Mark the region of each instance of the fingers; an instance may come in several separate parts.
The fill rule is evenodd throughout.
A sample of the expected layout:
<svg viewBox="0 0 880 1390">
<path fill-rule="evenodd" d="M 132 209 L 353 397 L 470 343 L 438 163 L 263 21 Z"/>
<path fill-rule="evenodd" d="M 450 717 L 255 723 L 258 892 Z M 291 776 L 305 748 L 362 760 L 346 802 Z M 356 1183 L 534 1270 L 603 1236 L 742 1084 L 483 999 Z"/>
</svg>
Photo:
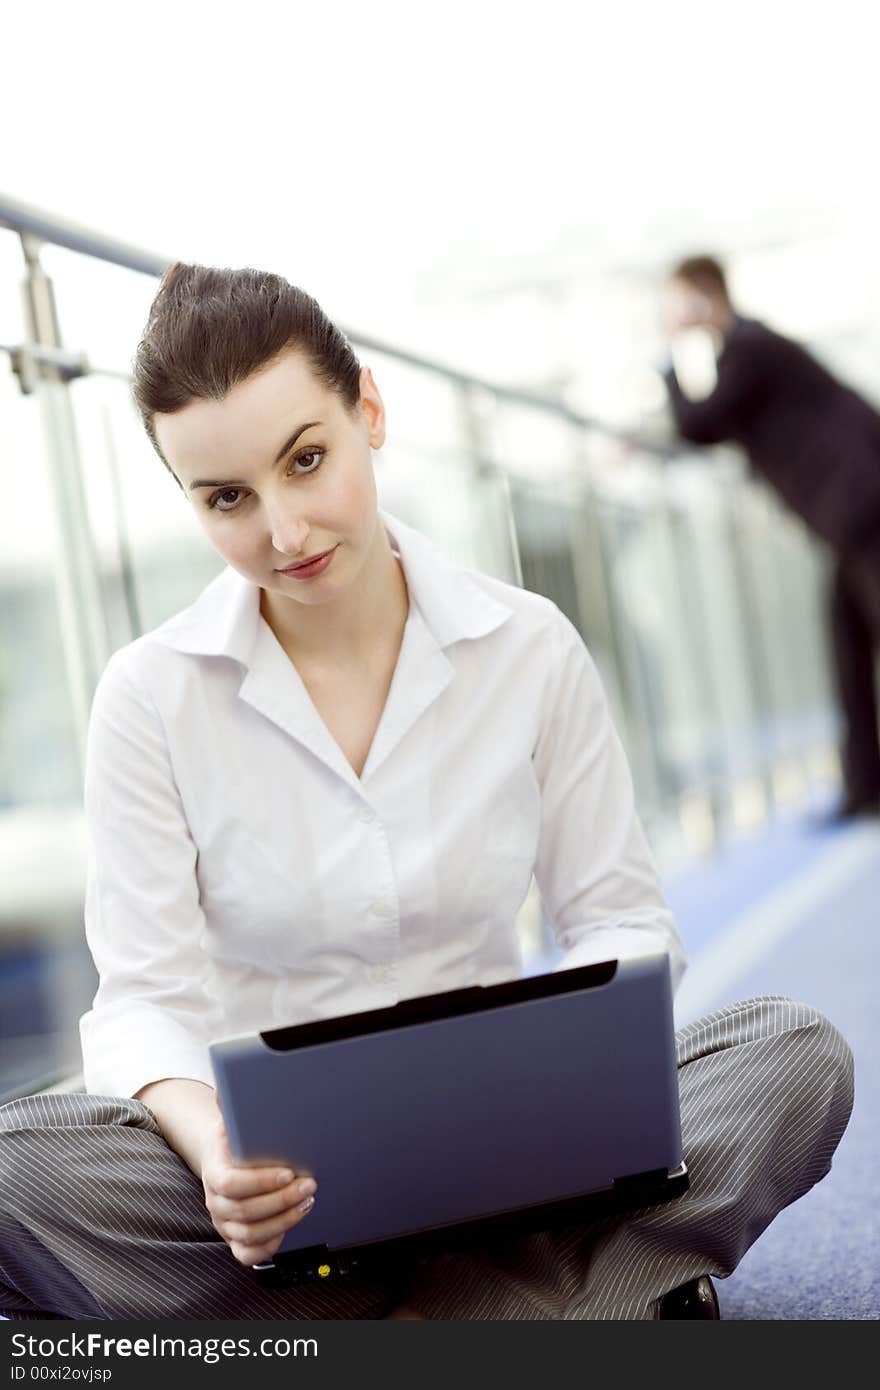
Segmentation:
<svg viewBox="0 0 880 1390">
<path fill-rule="evenodd" d="M 270 1259 L 279 1246 L 285 1233 L 299 1223 L 313 1208 L 317 1184 L 309 1174 L 296 1175 L 289 1169 L 279 1165 L 238 1166 L 230 1152 L 227 1137 L 221 1120 L 202 1167 L 202 1177 L 206 1204 L 215 1228 L 228 1245 L 239 1262 L 250 1265 Z"/>
<path fill-rule="evenodd" d="M 307 1215 L 314 1205 L 314 1197 L 308 1197 L 292 1208 L 288 1208 L 267 1220 L 256 1222 L 245 1222 L 227 1221 L 223 1223 L 227 1241 L 241 1244 L 261 1246 L 275 1237 L 283 1235 L 298 1224 Z"/>
<path fill-rule="evenodd" d="M 295 1208 L 286 1210 L 273 1220 L 252 1225 L 233 1223 L 221 1223 L 217 1228 L 229 1245 L 232 1253 L 239 1262 L 248 1266 L 265 1262 L 272 1257 L 280 1245 L 285 1234 L 299 1224 L 308 1214 L 314 1206 L 314 1197 L 308 1197 Z"/>
<path fill-rule="evenodd" d="M 237 1166 L 231 1158 L 226 1162 L 222 1159 L 206 1167 L 203 1177 L 215 1193 L 232 1201 L 246 1200 L 256 1196 L 279 1192 L 297 1178 L 290 1169 L 274 1166 L 248 1167 Z M 301 1179 L 311 1175 L 301 1174 Z"/>
<path fill-rule="evenodd" d="M 256 1169 L 236 1169 L 218 1165 L 215 1188 L 206 1174 L 205 1181 L 206 1203 L 216 1230 L 230 1247 L 236 1259 L 245 1266 L 260 1263 L 271 1258 L 286 1232 L 298 1224 L 311 1210 L 315 1202 L 316 1183 L 313 1177 L 294 1178 L 273 1190 L 266 1190 L 279 1181 L 279 1170 L 270 1168 Z M 290 1170 L 281 1170 L 282 1178 L 291 1179 Z M 230 1193 L 252 1193 L 253 1195 L 226 1195 Z"/>
<path fill-rule="evenodd" d="M 316 1193 L 316 1184 L 314 1178 L 306 1177 L 289 1182 L 283 1187 L 271 1192 L 263 1190 L 254 1196 L 233 1198 L 222 1192 L 212 1191 L 211 1211 L 225 1221 L 245 1223 L 256 1223 L 270 1219 L 285 1211 L 295 1208 L 303 1201 Z"/>
</svg>

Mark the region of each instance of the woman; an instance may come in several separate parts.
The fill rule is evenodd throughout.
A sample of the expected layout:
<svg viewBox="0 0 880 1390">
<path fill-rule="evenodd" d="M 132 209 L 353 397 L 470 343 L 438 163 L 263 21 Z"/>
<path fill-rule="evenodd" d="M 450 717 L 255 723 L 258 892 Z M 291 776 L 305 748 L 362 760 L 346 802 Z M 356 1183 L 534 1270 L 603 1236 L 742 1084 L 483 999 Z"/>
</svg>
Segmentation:
<svg viewBox="0 0 880 1390">
<path fill-rule="evenodd" d="M 575 630 L 546 599 L 451 565 L 419 534 L 378 510 L 370 454 L 385 440 L 384 406 L 371 376 L 312 299 L 274 275 L 176 265 L 164 276 L 135 362 L 135 396 L 148 433 L 227 568 L 188 610 L 113 656 L 94 698 L 85 800 L 93 850 L 86 925 L 101 984 L 81 1029 L 88 1096 L 17 1101 L 0 1111 L 4 1161 L 0 1307 L 86 1317 L 277 1317 L 652 1318 L 666 1293 L 707 1273 L 727 1274 L 774 1215 L 826 1173 L 852 1104 L 849 1049 L 829 1023 L 807 1007 L 772 998 L 730 1007 L 679 1034 L 680 1088 L 691 1192 L 668 1206 L 429 1260 L 394 1277 L 274 1291 L 257 1286 L 247 1266 L 269 1258 L 320 1197 L 320 1185 L 275 1167 L 237 1168 L 215 1102 L 207 1044 L 221 1036 L 389 1004 L 405 997 L 517 975 L 515 919 L 533 871 L 568 965 L 665 949 L 678 979 L 684 955 L 634 812 L 629 774 L 592 664 Z"/>
</svg>

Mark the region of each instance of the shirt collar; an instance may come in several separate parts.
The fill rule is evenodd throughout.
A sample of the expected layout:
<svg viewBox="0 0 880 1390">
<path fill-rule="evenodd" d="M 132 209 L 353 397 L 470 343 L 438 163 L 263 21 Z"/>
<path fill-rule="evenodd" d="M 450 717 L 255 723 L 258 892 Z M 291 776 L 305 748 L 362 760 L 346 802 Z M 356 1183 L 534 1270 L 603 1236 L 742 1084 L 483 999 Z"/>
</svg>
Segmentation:
<svg viewBox="0 0 880 1390">
<path fill-rule="evenodd" d="M 401 560 L 410 596 L 440 648 L 489 634 L 509 618 L 514 610 L 486 592 L 476 575 L 450 561 L 432 541 L 382 509 L 379 516 Z M 213 580 L 191 606 L 156 629 L 152 637 L 173 649 L 190 654 L 227 656 L 249 667 L 260 628 L 260 588 L 228 566 Z"/>
<path fill-rule="evenodd" d="M 479 638 L 496 629 L 512 615 L 512 608 L 488 594 L 476 575 L 455 564 L 428 538 L 385 511 L 380 511 L 380 518 L 392 543 L 399 552 L 410 595 L 439 647 L 444 648 L 458 641 Z"/>
</svg>

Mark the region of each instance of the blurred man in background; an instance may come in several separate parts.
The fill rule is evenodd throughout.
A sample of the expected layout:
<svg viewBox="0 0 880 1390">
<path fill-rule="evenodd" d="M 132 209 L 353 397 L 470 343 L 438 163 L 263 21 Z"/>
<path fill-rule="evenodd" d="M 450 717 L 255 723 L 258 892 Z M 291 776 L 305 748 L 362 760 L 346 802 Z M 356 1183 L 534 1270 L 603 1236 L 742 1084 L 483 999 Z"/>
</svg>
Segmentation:
<svg viewBox="0 0 880 1390">
<path fill-rule="evenodd" d="M 874 654 L 880 643 L 880 414 L 794 342 L 758 322 L 742 317 L 731 303 L 722 266 L 711 256 L 699 255 L 679 262 L 663 290 L 663 315 L 673 363 L 665 379 L 678 432 L 693 444 L 737 443 L 746 453 L 751 466 L 833 551 L 836 559 L 831 599 L 833 652 L 844 723 L 842 755 L 844 795 L 833 819 L 880 813 L 880 753 Z"/>
</svg>

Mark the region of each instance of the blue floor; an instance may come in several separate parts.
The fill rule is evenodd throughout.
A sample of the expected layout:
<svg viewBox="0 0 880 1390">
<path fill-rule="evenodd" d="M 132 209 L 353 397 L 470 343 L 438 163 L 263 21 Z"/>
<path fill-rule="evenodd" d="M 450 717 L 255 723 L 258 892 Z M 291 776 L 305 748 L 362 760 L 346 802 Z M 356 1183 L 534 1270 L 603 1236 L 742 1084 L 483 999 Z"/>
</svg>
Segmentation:
<svg viewBox="0 0 880 1390">
<path fill-rule="evenodd" d="M 812 865 L 818 855 L 847 837 L 846 828 L 818 829 L 804 816 L 779 817 L 758 834 L 729 841 L 708 857 L 665 879 L 664 888 L 690 954 L 694 957 L 708 941 L 733 920 L 756 906 L 771 892 L 793 881 Z"/>
<path fill-rule="evenodd" d="M 876 1201 L 877 1176 L 880 1171 L 880 1048 L 876 1031 L 880 912 L 880 827 L 817 833 L 802 820 L 777 823 L 761 840 L 740 843 L 719 857 L 668 881 L 665 886 L 696 973 L 712 948 L 781 887 L 794 890 L 799 880 L 827 857 L 854 849 L 862 851 L 850 878 L 798 918 L 798 924 L 735 978 L 735 988 L 706 1001 L 706 1008 L 761 993 L 780 993 L 814 1004 L 834 1022 L 852 1047 L 856 1064 L 856 1103 L 830 1173 L 812 1192 L 783 1212 L 754 1245 L 731 1277 L 717 1284 L 723 1318 L 757 1320 L 876 1319 L 880 1314 L 880 1224 Z M 867 836 L 876 833 L 876 852 Z"/>
</svg>

